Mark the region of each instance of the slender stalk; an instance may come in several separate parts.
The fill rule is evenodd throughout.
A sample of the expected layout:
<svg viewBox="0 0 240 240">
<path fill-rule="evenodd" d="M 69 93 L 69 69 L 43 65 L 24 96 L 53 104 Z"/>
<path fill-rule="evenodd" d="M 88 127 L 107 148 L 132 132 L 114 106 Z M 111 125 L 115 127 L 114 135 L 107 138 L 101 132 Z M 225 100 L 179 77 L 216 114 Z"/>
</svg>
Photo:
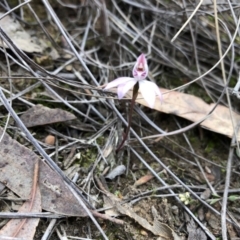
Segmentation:
<svg viewBox="0 0 240 240">
<path fill-rule="evenodd" d="M 128 125 L 126 131 L 122 140 L 122 141 L 118 147 L 117 146 L 116 153 L 117 153 L 121 150 L 128 136 L 130 130 L 132 119 L 133 109 L 136 99 L 138 95 L 139 84 L 138 82 L 134 85 L 133 89 L 133 93 L 130 106 L 129 114 Z"/>
</svg>

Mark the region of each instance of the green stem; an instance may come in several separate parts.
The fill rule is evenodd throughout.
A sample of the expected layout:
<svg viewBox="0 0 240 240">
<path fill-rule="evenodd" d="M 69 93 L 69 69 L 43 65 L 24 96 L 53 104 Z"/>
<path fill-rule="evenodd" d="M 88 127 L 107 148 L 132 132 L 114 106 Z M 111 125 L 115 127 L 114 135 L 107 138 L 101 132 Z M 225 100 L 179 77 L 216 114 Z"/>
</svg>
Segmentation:
<svg viewBox="0 0 240 240">
<path fill-rule="evenodd" d="M 116 153 L 117 153 L 121 150 L 128 136 L 130 130 L 132 119 L 133 108 L 137 97 L 138 96 L 138 92 L 139 86 L 138 82 L 134 85 L 133 89 L 133 93 L 130 106 L 129 113 L 128 125 L 122 141 L 118 147 L 117 146 Z"/>
</svg>

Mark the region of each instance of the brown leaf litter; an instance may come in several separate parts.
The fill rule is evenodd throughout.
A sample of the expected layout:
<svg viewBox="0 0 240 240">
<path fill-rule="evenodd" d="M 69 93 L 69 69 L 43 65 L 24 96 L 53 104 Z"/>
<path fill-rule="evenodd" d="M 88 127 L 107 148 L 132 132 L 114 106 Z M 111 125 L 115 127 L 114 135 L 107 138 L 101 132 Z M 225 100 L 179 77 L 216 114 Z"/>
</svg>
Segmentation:
<svg viewBox="0 0 240 240">
<path fill-rule="evenodd" d="M 151 232 L 155 235 L 159 237 L 159 239 L 164 240 L 180 240 L 181 238 L 167 225 L 160 222 L 159 222 L 158 218 L 158 214 L 155 208 L 153 206 L 152 208 L 152 212 L 154 219 L 152 226 L 147 220 L 135 213 L 133 209 L 131 208 L 130 204 L 121 202 L 121 200 L 111 193 L 106 190 L 100 180 L 100 179 L 96 178 L 97 183 L 99 187 L 103 192 L 108 199 L 108 204 L 111 203 L 110 205 L 112 206 L 114 210 L 113 212 L 117 212 L 121 214 L 129 217 L 134 220 L 140 225 L 147 230 Z"/>
<path fill-rule="evenodd" d="M 10 189 L 19 196 L 25 200 L 29 197 L 32 187 L 32 173 L 36 162 L 39 161 L 39 186 L 41 194 L 42 204 L 42 208 L 45 210 L 62 215 L 73 216 L 85 216 L 87 215 L 78 202 L 61 177 L 44 162 L 32 151 L 11 138 L 6 132 L 0 144 L 0 182 Z M 0 128 L 0 135 L 4 134 L 2 128 Z"/>
<path fill-rule="evenodd" d="M 22 114 L 20 118 L 27 128 L 28 127 L 32 127 L 42 125 L 50 124 L 59 122 L 63 122 L 71 120 L 76 119 L 75 115 L 71 113 L 64 110 L 58 108 L 52 109 L 44 106 L 40 104 L 34 106 L 29 109 L 23 114 Z"/>
<path fill-rule="evenodd" d="M 0 238 L 5 238 L 3 237 L 10 238 L 19 238 L 27 240 L 29 240 L 33 239 L 37 227 L 40 220 L 39 218 L 30 218 L 26 219 L 11 219 L 0 231 Z M 18 212 L 21 213 L 32 213 L 41 212 L 42 209 L 41 204 L 41 195 L 40 190 L 38 186 L 39 163 L 38 161 L 37 161 L 35 164 L 34 170 L 34 174 L 33 179 L 32 188 L 29 200 L 24 203 L 20 208 Z"/>
</svg>

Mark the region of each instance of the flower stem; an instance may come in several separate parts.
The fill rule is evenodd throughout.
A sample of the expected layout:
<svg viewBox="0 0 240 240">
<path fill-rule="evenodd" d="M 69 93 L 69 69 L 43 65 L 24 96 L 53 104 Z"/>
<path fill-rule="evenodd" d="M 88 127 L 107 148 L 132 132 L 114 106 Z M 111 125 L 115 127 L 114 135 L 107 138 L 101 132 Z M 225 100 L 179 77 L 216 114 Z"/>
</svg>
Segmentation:
<svg viewBox="0 0 240 240">
<path fill-rule="evenodd" d="M 138 82 L 134 85 L 133 89 L 133 93 L 130 106 L 129 113 L 128 125 L 126 131 L 122 140 L 122 141 L 118 147 L 117 146 L 116 153 L 117 153 L 121 150 L 128 136 L 130 130 L 132 119 L 133 108 L 137 97 L 138 95 L 139 84 Z"/>
</svg>

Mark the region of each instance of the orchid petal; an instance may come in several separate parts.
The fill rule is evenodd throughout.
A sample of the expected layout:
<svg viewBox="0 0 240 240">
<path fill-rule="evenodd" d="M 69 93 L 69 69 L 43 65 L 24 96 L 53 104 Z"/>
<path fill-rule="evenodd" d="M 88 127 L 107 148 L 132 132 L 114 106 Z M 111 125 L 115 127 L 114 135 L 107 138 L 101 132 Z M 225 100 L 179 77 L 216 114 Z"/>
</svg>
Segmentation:
<svg viewBox="0 0 240 240">
<path fill-rule="evenodd" d="M 146 101 L 150 108 L 153 108 L 155 103 L 156 96 L 155 93 L 161 98 L 162 98 L 161 92 L 160 91 L 155 83 L 146 80 L 143 80 L 139 81 L 139 88 L 145 101 Z"/>
<path fill-rule="evenodd" d="M 148 66 L 146 58 L 144 54 L 141 54 L 137 59 L 137 60 L 134 66 L 133 71 L 132 73 L 134 78 L 138 80 L 142 80 L 146 78 L 148 74 Z"/>
<path fill-rule="evenodd" d="M 105 88 L 103 89 L 106 90 L 114 87 L 118 87 L 116 86 L 124 84 L 131 80 L 133 79 L 129 77 L 121 77 L 119 78 L 118 78 L 107 84 Z"/>
<path fill-rule="evenodd" d="M 121 99 L 122 99 L 125 94 L 136 84 L 137 80 L 133 78 L 130 78 L 132 79 L 127 82 L 118 86 L 118 98 Z"/>
<path fill-rule="evenodd" d="M 163 102 L 163 97 L 161 92 L 159 88 L 155 83 L 154 86 L 155 84 L 154 88 L 155 86 L 155 92 L 158 96 L 162 104 Z"/>
<path fill-rule="evenodd" d="M 161 92 L 159 88 L 155 83 L 151 82 L 150 83 L 152 86 L 152 90 L 151 91 L 158 95 L 160 101 L 163 102 L 163 97 Z"/>
</svg>

